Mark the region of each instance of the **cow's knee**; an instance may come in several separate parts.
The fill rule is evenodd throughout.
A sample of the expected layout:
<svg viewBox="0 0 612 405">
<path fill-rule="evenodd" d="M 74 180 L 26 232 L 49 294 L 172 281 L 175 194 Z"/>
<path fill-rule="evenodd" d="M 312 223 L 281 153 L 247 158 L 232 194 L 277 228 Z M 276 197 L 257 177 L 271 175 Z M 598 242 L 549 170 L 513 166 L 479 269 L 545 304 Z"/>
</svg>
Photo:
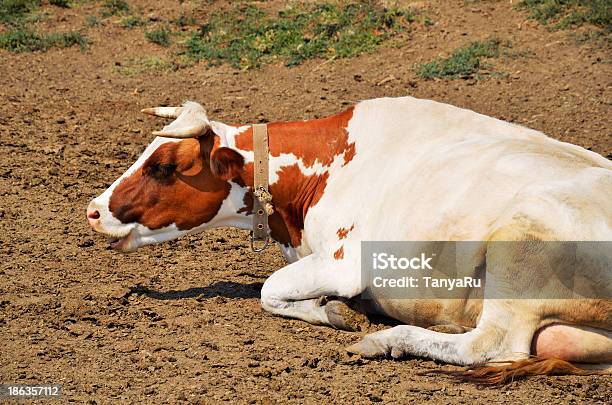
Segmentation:
<svg viewBox="0 0 612 405">
<path fill-rule="evenodd" d="M 353 329 L 354 319 L 348 316 L 349 312 L 338 304 L 331 304 L 326 311 L 324 297 L 329 296 L 349 298 L 359 294 L 361 286 L 357 277 L 359 272 L 348 272 L 337 264 L 313 255 L 310 255 L 275 272 L 265 282 L 261 291 L 261 304 L 264 310 L 277 315 L 304 320 L 310 323 L 330 325 L 342 329 Z"/>
<path fill-rule="evenodd" d="M 301 300 L 294 300 L 284 296 L 269 285 L 267 288 L 265 283 L 262 289 L 260 302 L 263 309 L 268 312 L 275 315 L 291 318 L 301 319 L 312 324 L 329 324 L 324 308 L 320 302 L 320 298 L 307 299 Z"/>
<path fill-rule="evenodd" d="M 280 308 L 284 305 L 284 301 L 279 298 L 274 292 L 270 282 L 270 277 L 264 283 L 260 292 L 260 302 L 263 309 L 269 312 L 273 312 L 276 308 Z"/>
<path fill-rule="evenodd" d="M 288 303 L 272 295 L 264 295 L 262 290 L 261 298 L 260 299 L 260 303 L 263 309 L 268 312 L 274 313 L 287 307 Z"/>
</svg>

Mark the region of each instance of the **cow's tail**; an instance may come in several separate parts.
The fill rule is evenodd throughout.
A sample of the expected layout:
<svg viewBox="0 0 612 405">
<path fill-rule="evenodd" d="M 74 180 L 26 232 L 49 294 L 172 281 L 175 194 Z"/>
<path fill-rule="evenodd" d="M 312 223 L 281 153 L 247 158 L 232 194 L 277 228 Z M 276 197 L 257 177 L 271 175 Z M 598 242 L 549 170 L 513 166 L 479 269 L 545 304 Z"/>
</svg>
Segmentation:
<svg viewBox="0 0 612 405">
<path fill-rule="evenodd" d="M 532 357 L 527 359 L 508 362 L 498 365 L 492 363 L 471 367 L 465 370 L 456 371 L 446 370 L 430 370 L 421 374 L 441 374 L 446 375 L 459 382 L 470 382 L 482 385 L 499 385 L 507 383 L 532 376 L 543 375 L 579 375 L 583 376 L 590 375 L 607 375 L 612 374 L 612 370 L 609 368 L 604 369 L 590 368 L 581 368 L 567 361 L 555 358 L 546 358 Z"/>
</svg>

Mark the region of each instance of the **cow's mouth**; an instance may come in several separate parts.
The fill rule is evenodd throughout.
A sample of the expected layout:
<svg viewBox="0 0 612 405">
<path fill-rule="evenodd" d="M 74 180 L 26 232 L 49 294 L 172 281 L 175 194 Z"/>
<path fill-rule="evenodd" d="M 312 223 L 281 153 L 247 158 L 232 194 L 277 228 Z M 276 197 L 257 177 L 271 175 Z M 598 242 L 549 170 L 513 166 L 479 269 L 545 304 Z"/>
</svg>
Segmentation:
<svg viewBox="0 0 612 405">
<path fill-rule="evenodd" d="M 108 238 L 107 241 L 109 245 L 112 249 L 123 251 L 128 251 L 132 250 L 130 247 L 130 243 L 132 238 L 132 234 L 131 230 L 128 234 L 122 237 L 117 237 L 113 236 Z"/>
</svg>

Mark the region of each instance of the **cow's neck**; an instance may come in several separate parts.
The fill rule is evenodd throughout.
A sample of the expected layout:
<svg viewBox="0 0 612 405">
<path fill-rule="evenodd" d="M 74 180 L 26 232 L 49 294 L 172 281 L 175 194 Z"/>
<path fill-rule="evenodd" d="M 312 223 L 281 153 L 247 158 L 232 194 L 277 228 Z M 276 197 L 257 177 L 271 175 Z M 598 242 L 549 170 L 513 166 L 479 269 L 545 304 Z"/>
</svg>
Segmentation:
<svg viewBox="0 0 612 405">
<path fill-rule="evenodd" d="M 270 175 L 270 191 L 272 195 L 275 212 L 269 219 L 269 223 L 272 237 L 278 242 L 295 247 L 302 245 L 302 233 L 306 216 L 310 208 L 317 204 L 325 190 L 331 167 L 346 164 L 354 154 L 354 144 L 349 144 L 347 126 L 352 114 L 352 108 L 342 113 L 328 118 L 316 120 L 268 124 Z M 252 128 L 250 128 L 236 136 L 235 141 L 236 148 L 240 151 L 249 152 L 253 150 Z M 249 213 L 252 211 L 253 163 L 247 163 L 241 181 L 248 186 L 250 190 L 245 197 Z"/>
</svg>

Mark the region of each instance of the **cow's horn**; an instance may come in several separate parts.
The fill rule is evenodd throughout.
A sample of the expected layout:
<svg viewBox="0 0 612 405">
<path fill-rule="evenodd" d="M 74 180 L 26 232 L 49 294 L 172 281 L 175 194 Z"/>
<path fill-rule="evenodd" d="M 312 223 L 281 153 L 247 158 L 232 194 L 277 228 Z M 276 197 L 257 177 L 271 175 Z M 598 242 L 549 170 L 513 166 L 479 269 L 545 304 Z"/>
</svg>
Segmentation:
<svg viewBox="0 0 612 405">
<path fill-rule="evenodd" d="M 175 138 L 190 138 L 197 137 L 202 134 L 209 125 L 202 123 L 201 124 L 195 125 L 191 127 L 185 128 L 170 129 L 166 130 L 158 131 L 153 131 L 153 135 L 157 136 Z"/>
<path fill-rule="evenodd" d="M 182 110 L 182 107 L 156 107 L 152 108 L 146 108 L 141 110 L 141 112 L 147 114 L 167 118 L 177 118 L 180 114 Z"/>
<path fill-rule="evenodd" d="M 160 131 L 154 131 L 153 135 L 158 136 L 176 138 L 186 138 L 197 137 L 205 133 L 210 124 L 203 106 L 197 103 L 188 101 L 184 103 L 182 107 L 159 107 L 142 110 L 146 113 L 164 117 L 176 118 L 176 119 Z"/>
</svg>

